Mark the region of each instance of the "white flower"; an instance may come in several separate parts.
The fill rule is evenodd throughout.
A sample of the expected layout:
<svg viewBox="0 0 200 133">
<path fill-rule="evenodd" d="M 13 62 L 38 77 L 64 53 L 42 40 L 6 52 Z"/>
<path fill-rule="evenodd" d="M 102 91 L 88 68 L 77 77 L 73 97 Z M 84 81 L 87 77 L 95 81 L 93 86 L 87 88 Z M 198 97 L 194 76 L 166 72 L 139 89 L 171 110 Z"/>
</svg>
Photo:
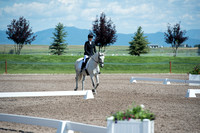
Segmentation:
<svg viewBox="0 0 200 133">
<path fill-rule="evenodd" d="M 145 107 L 142 103 L 140 106 L 143 110 Z"/>
</svg>

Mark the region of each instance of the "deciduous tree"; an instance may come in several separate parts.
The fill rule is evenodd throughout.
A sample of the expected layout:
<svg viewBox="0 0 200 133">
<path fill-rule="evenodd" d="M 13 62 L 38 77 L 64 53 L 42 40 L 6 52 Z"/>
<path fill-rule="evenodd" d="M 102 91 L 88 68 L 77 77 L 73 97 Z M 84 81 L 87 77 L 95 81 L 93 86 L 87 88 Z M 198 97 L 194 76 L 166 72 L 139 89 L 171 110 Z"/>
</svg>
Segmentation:
<svg viewBox="0 0 200 133">
<path fill-rule="evenodd" d="M 30 24 L 29 21 L 27 21 L 24 17 L 20 17 L 19 20 L 14 19 L 12 20 L 10 25 L 6 26 L 8 27 L 6 33 L 8 36 L 7 38 L 14 41 L 15 43 L 15 53 L 19 55 L 22 49 L 25 44 L 31 44 L 31 42 L 35 40 L 36 36 L 31 36 L 35 33 L 32 32 L 32 28 L 30 28 Z"/>
<path fill-rule="evenodd" d="M 186 31 L 184 30 L 182 31 L 180 27 L 180 22 L 176 24 L 172 27 L 171 26 L 169 23 L 167 27 L 167 32 L 164 33 L 165 37 L 165 42 L 169 44 L 171 44 L 171 45 L 173 49 L 174 57 L 176 57 L 178 47 L 184 42 L 188 39 L 188 37 L 184 37 L 184 36 L 186 33 Z"/>
<path fill-rule="evenodd" d="M 97 16 L 96 20 L 93 23 L 93 27 L 92 31 L 94 35 L 95 39 L 95 44 L 99 47 L 99 51 L 101 51 L 104 46 L 104 50 L 105 48 L 106 47 L 114 43 L 115 41 L 116 43 L 116 39 L 117 39 L 115 26 L 111 20 L 112 19 L 107 20 L 106 17 L 107 16 L 103 13 L 101 13 L 99 20 Z"/>
</svg>

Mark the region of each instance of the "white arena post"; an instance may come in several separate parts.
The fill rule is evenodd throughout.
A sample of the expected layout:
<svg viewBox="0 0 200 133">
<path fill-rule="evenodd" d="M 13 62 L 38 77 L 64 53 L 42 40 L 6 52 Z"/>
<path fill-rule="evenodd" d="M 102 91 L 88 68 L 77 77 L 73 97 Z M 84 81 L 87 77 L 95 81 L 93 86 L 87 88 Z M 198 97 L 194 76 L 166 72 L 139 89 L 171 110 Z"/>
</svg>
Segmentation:
<svg viewBox="0 0 200 133">
<path fill-rule="evenodd" d="M 153 78 L 149 78 L 137 77 L 133 77 L 130 79 L 130 83 L 137 83 L 137 80 L 152 81 L 162 81 L 164 85 L 165 84 L 170 84 L 169 79 L 165 78 L 167 79 Z"/>
<path fill-rule="evenodd" d="M 187 98 L 195 98 L 196 96 L 196 94 L 200 94 L 200 89 L 188 89 L 186 95 Z"/>
<path fill-rule="evenodd" d="M 1 92 L 0 94 L 0 98 L 11 97 L 34 97 L 49 96 L 73 96 L 84 95 L 84 99 L 93 99 L 94 97 L 94 96 L 91 90 L 86 90 L 88 91 L 50 91 L 34 92 Z"/>
<path fill-rule="evenodd" d="M 152 81 L 162 81 L 163 83 L 163 84 L 167 85 L 171 84 L 171 82 L 187 83 L 195 83 L 196 85 L 200 85 L 200 81 L 194 80 L 184 80 L 176 79 L 172 79 L 164 78 L 166 79 L 154 78 L 150 78 L 136 77 L 131 77 L 130 82 L 131 83 L 137 83 L 137 80 Z"/>
<path fill-rule="evenodd" d="M 136 79 L 133 77 L 130 79 L 130 83 L 137 83 Z"/>
<path fill-rule="evenodd" d="M 169 78 L 166 78 L 163 83 L 163 84 L 167 85 L 171 84 L 169 80 L 167 79 Z"/>
</svg>

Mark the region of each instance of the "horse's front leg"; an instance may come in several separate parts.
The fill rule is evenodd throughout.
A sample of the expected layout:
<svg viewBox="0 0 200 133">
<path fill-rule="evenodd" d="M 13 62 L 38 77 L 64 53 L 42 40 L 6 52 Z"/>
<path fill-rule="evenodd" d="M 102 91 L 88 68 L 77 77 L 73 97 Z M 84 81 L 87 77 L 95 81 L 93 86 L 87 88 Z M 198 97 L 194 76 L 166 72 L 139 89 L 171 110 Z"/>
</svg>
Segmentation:
<svg viewBox="0 0 200 133">
<path fill-rule="evenodd" d="M 94 84 L 93 76 L 90 76 L 91 78 L 92 83 L 93 87 L 92 92 L 96 94 L 97 94 L 96 89 L 95 82 Z"/>
<path fill-rule="evenodd" d="M 83 75 L 82 84 L 82 90 L 84 90 L 84 87 L 85 75 Z"/>
<path fill-rule="evenodd" d="M 99 85 L 99 76 L 98 75 L 94 76 L 96 77 L 96 86 L 95 88 L 96 90 Z"/>
</svg>

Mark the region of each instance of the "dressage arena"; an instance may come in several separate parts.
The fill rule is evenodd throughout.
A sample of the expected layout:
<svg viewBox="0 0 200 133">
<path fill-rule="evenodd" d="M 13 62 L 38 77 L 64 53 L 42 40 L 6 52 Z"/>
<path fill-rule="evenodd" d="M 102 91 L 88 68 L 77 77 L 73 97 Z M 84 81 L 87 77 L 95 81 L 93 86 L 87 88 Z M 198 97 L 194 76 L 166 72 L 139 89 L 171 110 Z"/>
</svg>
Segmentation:
<svg viewBox="0 0 200 133">
<path fill-rule="evenodd" d="M 138 105 L 143 104 L 148 109 L 156 114 L 155 127 L 155 133 L 200 133 L 200 95 L 197 95 L 197 98 L 186 98 L 185 96 L 188 89 L 200 89 L 200 86 L 189 86 L 188 84 L 180 83 L 171 83 L 171 85 L 165 85 L 161 82 L 143 81 L 137 81 L 137 83 L 130 83 L 131 76 L 138 77 L 181 79 L 188 80 L 188 75 L 184 74 L 100 74 L 100 84 L 97 90 L 98 95 L 93 96 L 96 98 L 86 100 L 81 96 L 64 96 L 40 97 L 6 98 L 0 98 L 0 113 L 14 114 L 55 119 L 78 122 L 106 127 L 106 118 L 113 112 L 121 110 L 126 110 L 128 106 L 132 104 L 133 100 Z M 21 92 L 44 91 L 73 91 L 75 87 L 75 74 L 68 74 L 64 75 L 0 75 L 0 92 Z M 0 122 L 0 133 L 55 133 L 56 129 L 37 126 L 3 122 Z M 86 77 L 85 84 L 85 90 L 91 90 L 92 88 L 90 77 Z M 79 82 L 79 90 L 81 90 L 81 82 Z"/>
</svg>

